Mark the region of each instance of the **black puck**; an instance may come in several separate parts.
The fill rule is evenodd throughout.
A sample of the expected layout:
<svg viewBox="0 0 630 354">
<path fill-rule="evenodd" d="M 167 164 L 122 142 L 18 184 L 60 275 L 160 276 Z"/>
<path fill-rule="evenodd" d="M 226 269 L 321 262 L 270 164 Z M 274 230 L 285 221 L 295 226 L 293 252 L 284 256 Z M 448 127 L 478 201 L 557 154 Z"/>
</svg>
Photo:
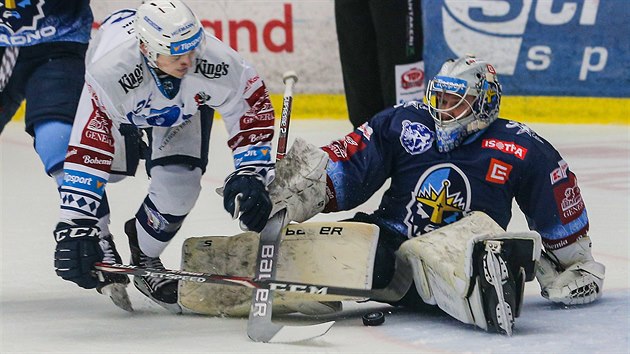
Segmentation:
<svg viewBox="0 0 630 354">
<path fill-rule="evenodd" d="M 376 326 L 380 325 L 384 323 L 385 319 L 384 313 L 379 311 L 374 311 L 376 312 L 369 312 L 362 316 L 362 320 L 364 325 L 367 326 Z"/>
</svg>

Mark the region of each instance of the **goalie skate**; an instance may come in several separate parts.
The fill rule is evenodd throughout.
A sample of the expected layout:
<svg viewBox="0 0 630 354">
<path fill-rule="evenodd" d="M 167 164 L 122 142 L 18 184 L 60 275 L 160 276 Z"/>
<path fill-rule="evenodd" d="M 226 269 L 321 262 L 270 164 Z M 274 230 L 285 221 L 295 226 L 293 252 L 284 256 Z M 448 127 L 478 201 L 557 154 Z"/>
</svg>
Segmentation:
<svg viewBox="0 0 630 354">
<path fill-rule="evenodd" d="M 485 249 L 478 247 L 478 269 L 479 275 L 478 279 L 482 294 L 482 299 L 488 330 L 510 335 L 511 337 L 517 308 L 517 298 L 522 298 L 516 294 L 516 283 L 512 274 L 507 264 L 502 257 L 502 251 L 503 241 L 488 240 L 477 245 L 485 245 Z"/>
</svg>

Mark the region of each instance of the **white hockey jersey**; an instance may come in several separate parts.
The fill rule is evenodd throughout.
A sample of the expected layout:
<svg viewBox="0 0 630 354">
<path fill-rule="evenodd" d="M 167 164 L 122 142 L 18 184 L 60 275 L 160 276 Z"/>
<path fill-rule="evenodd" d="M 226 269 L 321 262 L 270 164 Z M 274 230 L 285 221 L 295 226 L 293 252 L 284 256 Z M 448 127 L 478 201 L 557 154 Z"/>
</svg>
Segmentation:
<svg viewBox="0 0 630 354">
<path fill-rule="evenodd" d="M 185 123 L 198 112 L 201 106 L 205 105 L 219 112 L 229 133 L 228 145 L 233 151 L 235 169 L 247 168 L 258 172 L 268 184 L 273 178 L 273 164 L 270 159 L 275 116 L 265 84 L 252 66 L 245 62 L 237 52 L 210 34 L 205 33 L 205 39 L 196 50 L 193 65 L 181 80 L 177 94 L 171 98 L 166 95 L 159 81 L 141 53 L 134 32 L 135 10 L 126 10 L 116 12 L 106 19 L 90 44 L 86 61 L 86 85 L 79 105 L 65 165 L 65 176 L 62 191 L 62 218 L 69 219 L 81 216 L 94 217 L 95 208 L 99 204 L 114 161 L 115 148 L 121 144 L 118 128 L 121 124 L 131 124 L 139 128 L 162 127 L 175 127 Z M 77 198 L 83 198 L 82 206 L 76 204 Z"/>
</svg>

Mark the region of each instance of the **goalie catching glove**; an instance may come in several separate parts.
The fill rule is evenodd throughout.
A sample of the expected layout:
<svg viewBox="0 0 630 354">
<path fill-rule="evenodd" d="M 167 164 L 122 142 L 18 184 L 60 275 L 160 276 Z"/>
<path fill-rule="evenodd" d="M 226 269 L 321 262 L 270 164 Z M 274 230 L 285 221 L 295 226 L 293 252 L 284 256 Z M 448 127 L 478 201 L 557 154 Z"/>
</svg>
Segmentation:
<svg viewBox="0 0 630 354">
<path fill-rule="evenodd" d="M 591 240 L 587 235 L 572 244 L 556 250 L 543 253 L 537 267 L 536 275 L 541 287 L 541 295 L 553 302 L 568 305 L 586 304 L 594 301 L 601 296 L 605 274 L 605 266 L 593 259 L 591 252 Z"/>
</svg>

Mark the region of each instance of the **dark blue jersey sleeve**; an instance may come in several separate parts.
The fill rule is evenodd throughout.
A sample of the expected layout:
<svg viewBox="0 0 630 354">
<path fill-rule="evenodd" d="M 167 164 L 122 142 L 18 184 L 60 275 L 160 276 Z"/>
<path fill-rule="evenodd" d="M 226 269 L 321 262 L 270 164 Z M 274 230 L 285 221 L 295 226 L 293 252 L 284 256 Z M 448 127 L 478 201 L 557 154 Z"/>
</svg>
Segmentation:
<svg viewBox="0 0 630 354">
<path fill-rule="evenodd" d="M 367 201 L 374 193 L 380 189 L 390 175 L 392 166 L 391 149 L 392 144 L 389 137 L 389 133 L 393 112 L 391 108 L 376 115 L 372 119 L 341 139 L 337 140 L 322 148 L 329 156 L 330 160 L 327 167 L 329 194 L 330 200 L 325 211 L 334 211 L 349 210 Z"/>
<path fill-rule="evenodd" d="M 546 248 L 551 249 L 557 249 L 573 242 L 588 232 L 589 222 L 584 202 L 582 198 L 575 174 L 571 171 L 567 163 L 553 146 L 541 137 L 534 135 L 529 146 L 529 152 L 526 162 L 526 167 L 521 172 L 521 178 L 514 191 L 516 201 L 526 217 L 530 228 L 540 233 Z"/>
</svg>

